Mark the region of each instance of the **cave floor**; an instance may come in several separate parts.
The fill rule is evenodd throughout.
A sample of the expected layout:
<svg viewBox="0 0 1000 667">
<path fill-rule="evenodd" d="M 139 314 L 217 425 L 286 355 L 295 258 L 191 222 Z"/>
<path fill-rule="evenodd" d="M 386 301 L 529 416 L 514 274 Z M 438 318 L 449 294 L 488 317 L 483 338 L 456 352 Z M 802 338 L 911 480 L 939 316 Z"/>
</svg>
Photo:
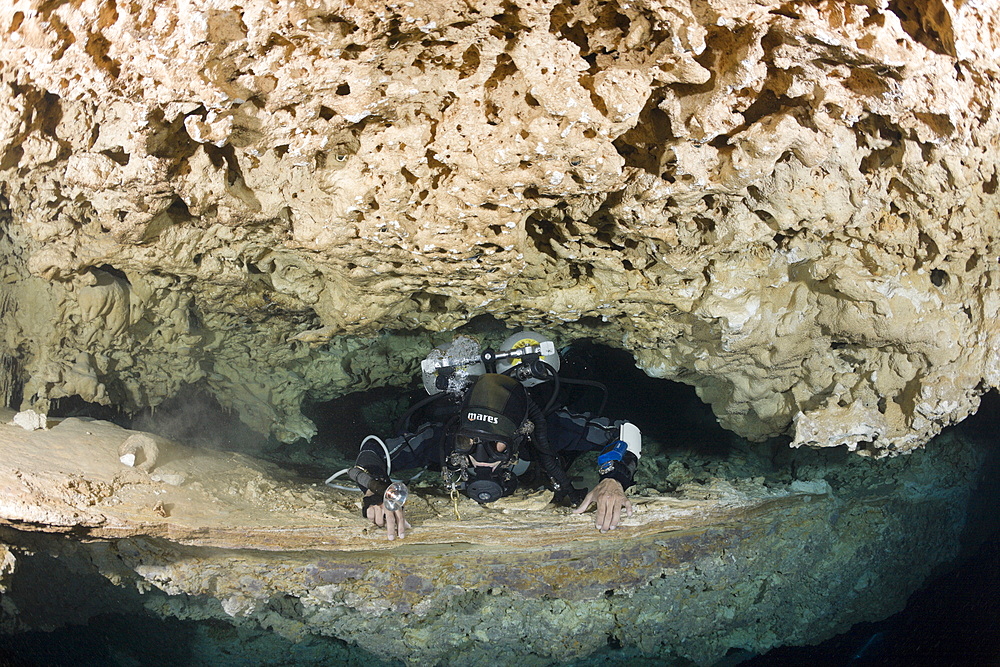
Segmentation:
<svg viewBox="0 0 1000 667">
<path fill-rule="evenodd" d="M 171 441 L 103 421 L 69 417 L 32 432 L 13 424 L 10 410 L 0 413 L 0 582 L 6 609 L 26 609 L 36 594 L 32 558 L 53 556 L 73 571 L 91 572 L 140 597 L 135 603 L 164 616 L 255 623 L 294 641 L 330 635 L 382 659 L 417 664 L 545 664 L 606 657 L 611 636 L 632 656 L 662 664 L 715 664 L 734 648 L 759 654 L 777 645 L 816 643 L 861 622 L 895 614 L 935 568 L 957 556 L 970 494 L 982 464 L 982 448 L 955 434 L 935 440 L 932 451 L 884 461 L 800 451 L 787 472 L 765 474 L 766 464 L 734 442 L 724 461 L 705 467 L 675 447 L 667 462 L 651 457 L 643 475 L 649 485 L 670 478 L 670 493 L 640 484 L 629 491 L 636 510 L 616 532 L 597 533 L 592 514 L 579 516 L 553 504 L 549 492 L 522 492 L 486 507 L 436 491 L 433 474 L 413 481 L 407 515 L 413 527 L 404 540 L 393 541 L 359 516 L 360 496 L 246 455 Z M 124 465 L 118 457 L 123 443 L 140 439 L 157 442 L 158 455 L 149 471 Z M 9 611 L 8 625 L 28 624 L 29 617 Z"/>
<path fill-rule="evenodd" d="M 437 493 L 412 492 L 406 512 L 413 527 L 402 541 L 388 542 L 383 531 L 360 519 L 360 494 L 329 488 L 319 480 L 303 479 L 274 465 L 236 453 L 196 448 L 158 438 L 159 450 L 155 465 L 147 472 L 119 461 L 119 447 L 135 432 L 105 421 L 74 418 L 48 421 L 48 428 L 30 431 L 12 423 L 13 411 L 3 409 L 0 413 L 0 523 L 21 530 L 73 534 L 82 538 L 109 539 L 137 536 L 160 537 L 184 545 L 242 549 L 360 551 L 460 543 L 469 548 L 554 548 L 566 543 L 650 537 L 654 535 L 736 523 L 790 502 L 808 501 L 810 494 L 750 485 L 738 487 L 722 480 L 675 493 L 634 496 L 635 513 L 617 530 L 602 535 L 593 528 L 593 514 L 576 515 L 551 503 L 551 492 L 522 492 L 486 507 L 465 498 L 450 498 Z"/>
</svg>

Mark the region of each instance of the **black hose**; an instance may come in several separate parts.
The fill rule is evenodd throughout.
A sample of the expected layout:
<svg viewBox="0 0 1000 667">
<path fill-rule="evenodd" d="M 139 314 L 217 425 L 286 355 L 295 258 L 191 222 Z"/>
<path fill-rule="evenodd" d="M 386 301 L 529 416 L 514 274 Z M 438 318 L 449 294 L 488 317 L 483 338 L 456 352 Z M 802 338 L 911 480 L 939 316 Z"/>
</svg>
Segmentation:
<svg viewBox="0 0 1000 667">
<path fill-rule="evenodd" d="M 600 389 L 603 394 L 599 409 L 594 413 L 599 416 L 604 415 L 604 411 L 608 398 L 608 389 L 604 384 L 596 381 L 575 379 L 567 379 L 563 378 L 562 382 L 568 385 L 579 385 L 592 387 Z"/>
<path fill-rule="evenodd" d="M 398 436 L 406 432 L 409 428 L 409 422 L 412 416 L 420 409 L 444 396 L 446 396 L 448 392 L 440 392 L 438 393 L 429 395 L 412 406 L 398 419 L 394 429 L 394 434 Z"/>
<path fill-rule="evenodd" d="M 553 381 L 553 389 L 544 409 L 543 412 L 546 416 L 552 413 L 555 409 L 555 405 L 561 391 L 561 386 L 562 380 L 553 366 L 543 361 L 539 360 L 537 362 L 538 367 L 544 369 Z"/>
<path fill-rule="evenodd" d="M 556 491 L 567 491 L 572 489 L 572 484 L 567 472 L 562 467 L 548 440 L 547 433 L 547 421 L 541 409 L 528 397 L 528 417 L 534 424 L 534 430 L 532 434 L 533 443 L 538 451 L 540 462 L 544 470 L 557 486 Z"/>
</svg>

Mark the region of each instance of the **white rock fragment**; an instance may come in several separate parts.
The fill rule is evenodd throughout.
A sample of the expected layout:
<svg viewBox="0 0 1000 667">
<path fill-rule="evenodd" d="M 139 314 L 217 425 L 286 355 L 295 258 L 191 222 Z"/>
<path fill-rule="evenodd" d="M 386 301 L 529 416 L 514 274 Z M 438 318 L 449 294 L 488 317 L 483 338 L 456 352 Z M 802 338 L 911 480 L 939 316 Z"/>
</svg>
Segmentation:
<svg viewBox="0 0 1000 667">
<path fill-rule="evenodd" d="M 126 439 L 119 448 L 119 460 L 125 465 L 138 468 L 147 472 L 151 470 L 156 463 L 159 453 L 159 447 L 156 441 L 152 436 L 142 433 L 135 433 Z"/>
<path fill-rule="evenodd" d="M 25 410 L 17 413 L 9 424 L 19 426 L 28 431 L 39 430 L 43 430 L 47 429 L 47 415 L 37 413 L 33 410 Z"/>
</svg>

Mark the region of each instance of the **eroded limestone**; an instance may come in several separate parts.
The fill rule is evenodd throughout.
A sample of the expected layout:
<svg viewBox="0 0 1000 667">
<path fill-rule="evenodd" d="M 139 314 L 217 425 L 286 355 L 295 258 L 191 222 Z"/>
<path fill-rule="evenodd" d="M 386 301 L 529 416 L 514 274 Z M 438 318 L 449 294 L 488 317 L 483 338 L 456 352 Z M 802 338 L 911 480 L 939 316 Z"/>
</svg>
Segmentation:
<svg viewBox="0 0 1000 667">
<path fill-rule="evenodd" d="M 315 433 L 299 411 L 304 400 L 408 379 L 426 346 L 414 345 L 389 361 L 348 362 L 379 347 L 381 331 L 449 331 L 482 313 L 568 339 L 584 335 L 632 351 L 648 374 L 692 383 L 728 428 L 754 439 L 789 433 L 795 445 L 847 445 L 875 455 L 910 450 L 976 410 L 981 393 L 1000 384 L 997 278 L 997 9 L 982 3 L 714 2 L 710 1 L 442 3 L 321 2 L 308 5 L 66 2 L 52 6 L 20 0 L 0 8 L 0 192 L 4 199 L 2 296 L 4 356 L 0 379 L 23 388 L 23 406 L 45 412 L 52 400 L 72 395 L 133 410 L 156 405 L 190 384 L 202 385 L 256 428 L 289 441 Z"/>
</svg>

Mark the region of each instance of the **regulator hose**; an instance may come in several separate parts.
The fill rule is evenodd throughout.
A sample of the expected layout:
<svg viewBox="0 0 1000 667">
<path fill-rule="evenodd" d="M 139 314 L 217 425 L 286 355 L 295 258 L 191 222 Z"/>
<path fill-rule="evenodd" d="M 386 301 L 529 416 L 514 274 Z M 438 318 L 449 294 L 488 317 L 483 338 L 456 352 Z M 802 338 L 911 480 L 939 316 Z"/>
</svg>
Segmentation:
<svg viewBox="0 0 1000 667">
<path fill-rule="evenodd" d="M 394 434 L 400 435 L 406 431 L 409 427 L 409 423 L 411 418 L 417 411 L 431 403 L 447 395 L 446 391 L 441 393 L 433 394 L 422 399 L 412 406 L 396 421 Z"/>
<path fill-rule="evenodd" d="M 567 472 L 562 468 L 556 455 L 553 451 L 547 437 L 547 424 L 544 413 L 529 397 L 528 402 L 528 417 L 533 422 L 535 427 L 531 437 L 539 454 L 540 462 L 545 472 L 552 480 L 556 487 L 554 490 L 558 493 L 571 493 L 573 488 Z"/>
</svg>

